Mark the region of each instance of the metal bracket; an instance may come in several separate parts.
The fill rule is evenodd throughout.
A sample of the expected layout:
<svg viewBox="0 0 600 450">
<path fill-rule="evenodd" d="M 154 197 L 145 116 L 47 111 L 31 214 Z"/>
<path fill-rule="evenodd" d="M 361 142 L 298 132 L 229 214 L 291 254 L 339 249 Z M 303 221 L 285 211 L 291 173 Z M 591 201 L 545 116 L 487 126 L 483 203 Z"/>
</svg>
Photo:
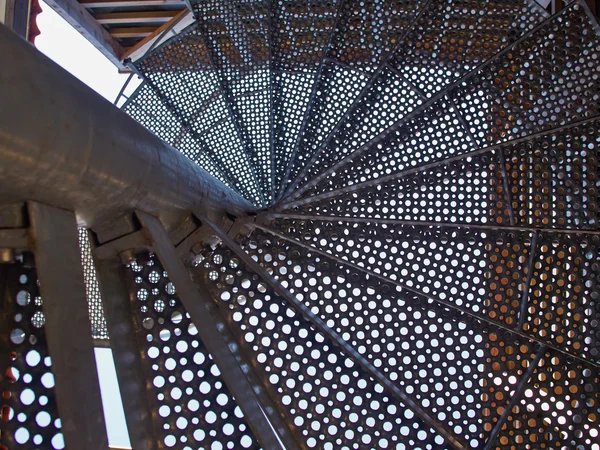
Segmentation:
<svg viewBox="0 0 600 450">
<path fill-rule="evenodd" d="M 79 242 L 75 213 L 29 201 L 28 206 L 31 223 L 31 232 L 35 239 L 35 256 L 45 319 L 45 329 L 49 352 L 52 358 L 52 368 L 55 378 L 55 392 L 65 440 L 69 448 L 104 449 L 108 446 L 100 389 L 97 376 L 97 369 L 91 332 Z"/>
<path fill-rule="evenodd" d="M 152 247 L 150 241 L 142 230 L 140 230 L 126 235 L 103 245 L 97 246 L 94 251 L 95 258 L 102 260 L 109 260 L 120 256 L 122 263 L 127 264 L 135 260 L 138 255 L 142 252 L 150 253 L 152 251 Z"/>
<path fill-rule="evenodd" d="M 204 226 L 200 226 L 180 243 L 176 247 L 177 252 L 186 267 L 190 267 L 194 266 L 199 255 L 208 248 L 214 249 L 215 247 L 220 241 L 208 227 Z"/>
<path fill-rule="evenodd" d="M 194 266 L 200 255 L 205 252 L 214 250 L 221 242 L 221 238 L 216 234 L 212 228 L 202 223 L 199 219 L 195 219 L 202 224 L 176 245 L 176 249 L 181 259 L 188 268 Z M 257 217 L 253 215 L 241 217 L 223 217 L 220 221 L 230 237 L 234 237 L 240 234 L 247 235 L 254 229 L 253 224 Z"/>
</svg>

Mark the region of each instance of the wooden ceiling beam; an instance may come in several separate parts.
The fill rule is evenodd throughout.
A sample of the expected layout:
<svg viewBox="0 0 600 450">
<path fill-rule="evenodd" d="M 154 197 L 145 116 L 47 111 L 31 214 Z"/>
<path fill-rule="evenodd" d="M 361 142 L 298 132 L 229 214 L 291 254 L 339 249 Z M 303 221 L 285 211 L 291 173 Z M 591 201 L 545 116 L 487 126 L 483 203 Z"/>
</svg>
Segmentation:
<svg viewBox="0 0 600 450">
<path fill-rule="evenodd" d="M 148 36 L 153 33 L 157 28 L 152 26 L 148 26 L 146 27 L 131 27 L 113 28 L 109 31 L 110 35 L 114 38 L 144 38 Z"/>
<path fill-rule="evenodd" d="M 109 13 L 95 14 L 95 18 L 97 22 L 103 25 L 124 24 L 162 24 L 167 22 L 180 13 L 180 11 L 146 11 L 142 12 L 131 12 Z"/>
<path fill-rule="evenodd" d="M 123 59 L 130 58 L 133 62 L 144 56 L 149 49 L 161 44 L 186 28 L 193 23 L 194 19 L 192 12 L 186 9 L 177 14 L 172 20 L 156 29 L 155 31 L 133 46 L 127 49 L 123 55 Z M 154 43 L 158 38 L 159 42 Z M 164 33 L 168 30 L 171 30 L 167 33 Z"/>
<path fill-rule="evenodd" d="M 138 7 L 149 7 L 172 6 L 179 6 L 181 9 L 186 8 L 186 3 L 182 0 L 81 0 L 80 3 L 83 7 L 88 9 L 95 8 L 115 8 Z"/>
<path fill-rule="evenodd" d="M 121 62 L 121 55 L 125 52 L 121 46 L 92 16 L 82 5 L 75 0 L 44 0 L 47 4 L 71 25 L 91 43 L 116 66 L 121 69 L 125 69 Z"/>
</svg>

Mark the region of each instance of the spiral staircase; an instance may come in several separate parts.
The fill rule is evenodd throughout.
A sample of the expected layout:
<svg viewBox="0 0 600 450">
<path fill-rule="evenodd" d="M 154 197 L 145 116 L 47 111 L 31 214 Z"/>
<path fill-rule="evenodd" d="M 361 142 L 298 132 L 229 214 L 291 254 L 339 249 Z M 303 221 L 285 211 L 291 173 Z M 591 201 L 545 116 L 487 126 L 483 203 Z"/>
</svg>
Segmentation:
<svg viewBox="0 0 600 450">
<path fill-rule="evenodd" d="M 63 336 L 65 324 L 78 323 L 80 338 L 89 322 L 96 344 L 104 339 L 113 349 L 133 449 L 313 449 L 600 449 L 600 28 L 584 1 L 577 0 L 552 16 L 532 0 L 328 0 L 191 0 L 194 23 L 127 64 L 143 80 L 121 109 L 216 179 L 214 191 L 206 190 L 206 208 L 193 208 L 174 224 L 164 220 L 161 211 L 136 210 L 101 222 L 86 218 L 95 205 L 74 208 L 80 228 L 77 238 L 71 220 L 38 203 L 16 204 L 4 220 L 4 236 L 35 236 L 3 254 L 0 288 L 4 295 L 2 334 L 4 403 L 1 448 L 106 448 L 101 410 L 90 411 L 99 396 L 98 388 L 76 368 L 94 365 L 85 349 L 64 351 L 74 340 Z M 86 305 L 48 306 L 59 258 L 53 245 L 61 235 L 80 244 Z M 161 170 L 173 173 L 168 184 L 152 171 L 139 175 L 162 190 L 185 189 L 184 164 L 159 155 Z M 54 283 L 57 296 L 69 285 Z M 138 202 L 153 203 L 154 194 Z"/>
</svg>

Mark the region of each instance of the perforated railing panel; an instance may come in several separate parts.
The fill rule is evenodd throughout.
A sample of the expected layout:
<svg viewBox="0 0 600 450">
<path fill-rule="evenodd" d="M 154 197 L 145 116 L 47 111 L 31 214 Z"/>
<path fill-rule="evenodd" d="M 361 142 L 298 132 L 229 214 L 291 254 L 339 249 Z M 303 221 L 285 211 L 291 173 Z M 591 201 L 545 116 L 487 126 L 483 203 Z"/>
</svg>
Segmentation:
<svg viewBox="0 0 600 450">
<path fill-rule="evenodd" d="M 503 141 L 598 115 L 600 102 L 599 83 L 600 68 L 593 62 L 600 53 L 600 34 L 596 21 L 579 2 L 570 7 L 515 47 L 503 57 L 496 60 L 487 68 L 463 83 L 453 94 L 459 109 L 469 124 L 472 133 L 481 145 Z"/>
<path fill-rule="evenodd" d="M 506 425 L 501 432 L 495 449 L 542 448 L 569 448 L 580 449 L 597 447 L 600 428 L 598 421 L 598 403 L 600 399 L 598 384 L 600 380 L 600 371 L 588 368 L 552 351 L 548 351 L 544 354 L 531 379 L 527 384 L 523 396 L 511 411 Z"/>
<path fill-rule="evenodd" d="M 292 209 L 296 212 L 315 215 L 379 218 L 442 223 L 510 224 L 509 206 L 504 188 L 499 157 L 493 152 L 476 156 L 422 171 L 413 171 L 402 177 L 358 190 L 340 193 L 331 198 L 317 200 L 304 205 L 300 204 Z"/>
<path fill-rule="evenodd" d="M 427 96 L 431 96 L 490 58 L 540 23 L 545 15 L 533 1 L 528 3 L 520 0 L 494 0 L 483 3 L 476 0 L 452 1 L 439 1 L 433 0 L 406 38 L 407 45 L 402 45 L 390 60 L 390 64 L 394 67 Z"/>
<path fill-rule="evenodd" d="M 304 220 L 278 220 L 272 224 L 273 229 L 296 241 L 341 259 L 419 294 L 445 301 L 514 330 L 523 331 L 535 338 L 597 363 L 600 362 L 600 342 L 597 338 L 598 312 L 594 307 L 598 291 L 598 247 L 600 240 L 598 235 L 504 231 L 496 229 L 472 230 L 459 227 L 432 227 L 423 225 L 364 223 L 359 222 Z"/>
<path fill-rule="evenodd" d="M 509 190 L 516 223 L 541 227 L 598 230 L 599 226 L 600 199 L 598 192 L 600 149 L 600 120 L 592 120 L 585 123 L 542 138 L 531 140 L 525 144 L 511 146 L 503 150 Z"/>
<path fill-rule="evenodd" d="M 25 262 L 19 261 L 9 264 L 0 264 L 0 299 L 2 303 L 2 312 L 0 316 L 0 326 L 2 337 L 0 341 L 1 355 L 1 373 L 2 405 L 0 427 L 0 448 L 9 450 L 20 449 L 61 449 L 65 448 L 60 419 L 58 415 L 54 389 L 54 378 L 44 330 L 45 321 L 34 262 L 31 254 L 25 253 Z"/>
<path fill-rule="evenodd" d="M 487 437 L 487 433 L 496 421 L 515 388 L 517 382 L 533 357 L 534 347 L 528 340 L 514 336 L 508 332 L 443 307 L 418 295 L 338 263 L 311 251 L 258 232 L 252 236 L 254 246 L 264 248 L 259 260 L 274 273 L 290 291 L 300 298 L 334 330 L 384 372 L 392 381 L 400 386 L 473 448 L 480 447 Z"/>
<path fill-rule="evenodd" d="M 415 15 L 418 8 L 419 2 L 408 0 L 389 0 L 381 1 L 374 0 L 362 2 L 344 2 L 340 15 L 340 19 L 334 35 L 328 57 L 359 70 L 373 72 L 386 56 L 399 42 Z"/>
<path fill-rule="evenodd" d="M 343 166 L 334 174 L 325 178 L 307 193 L 307 197 L 350 186 L 371 181 L 381 177 L 390 176 L 403 170 L 443 160 L 475 149 L 474 143 L 453 106 L 451 101 L 444 98 L 432 104 L 430 108 L 418 114 L 388 137 L 380 144 L 353 158 L 350 163 Z"/>
<path fill-rule="evenodd" d="M 317 82 L 315 98 L 311 106 L 306 127 L 298 143 L 298 150 L 289 176 L 293 179 L 309 158 L 362 91 L 371 75 L 399 42 L 404 32 L 416 14 L 419 2 L 407 0 L 389 1 L 344 2 L 340 10 L 336 28 L 332 38 L 324 68 Z"/>
<path fill-rule="evenodd" d="M 98 284 L 96 271 L 92 255 L 92 251 L 87 228 L 79 228 L 79 240 L 85 287 L 86 285 L 86 295 L 88 303 L 92 335 L 93 339 L 107 339 L 109 338 L 100 290 Z"/>
<path fill-rule="evenodd" d="M 386 59 L 386 63 L 395 70 L 396 76 L 392 76 L 385 70 L 376 74 L 373 83 L 380 86 L 379 90 L 394 91 L 400 82 L 409 92 L 399 96 L 405 113 L 390 117 L 389 108 L 400 102 L 392 96 L 380 98 L 375 102 L 369 89 L 364 92 L 356 99 L 355 110 L 345 117 L 328 139 L 303 152 L 314 157 L 305 169 L 306 161 L 298 163 L 294 173 L 300 175 L 301 169 L 310 170 L 307 174 L 303 174 L 301 185 L 315 176 L 321 170 L 337 161 L 336 157 L 343 148 L 342 154 L 348 154 L 372 139 L 391 125 L 390 120 L 398 121 L 414 108 L 409 106 L 416 96 L 429 97 L 500 51 L 539 23 L 543 17 L 537 8 L 529 8 L 520 1 L 512 3 L 500 2 L 487 2 L 484 7 L 475 8 L 474 3 L 434 1 L 430 3 L 422 2 L 424 10 L 408 30 L 409 34 Z M 481 56 L 471 47 L 483 47 Z M 361 124 L 365 114 L 370 121 Z M 530 14 L 523 16 L 524 10 L 532 10 Z M 314 165 L 318 169 L 309 169 Z"/>
<path fill-rule="evenodd" d="M 260 448 L 244 418 L 243 414 L 220 376 L 220 371 L 198 336 L 198 331 L 178 298 L 176 290 L 157 258 L 153 257 L 147 265 L 132 264 L 128 271 L 132 311 L 142 358 L 144 372 L 147 378 L 148 401 L 151 407 L 156 436 L 161 438 L 160 448 L 195 449 L 201 448 L 220 449 Z"/>
<path fill-rule="evenodd" d="M 323 65 L 322 72 L 315 88 L 315 96 L 306 120 L 306 124 L 302 133 L 298 138 L 297 149 L 290 163 L 288 179 L 291 180 L 295 179 L 314 153 L 318 150 L 319 144 L 325 140 L 328 135 L 352 104 L 354 100 L 365 87 L 369 79 L 368 75 L 344 66 L 337 65 L 334 61 L 326 60 Z M 288 183 L 284 180 L 283 188 L 288 187 Z"/>
<path fill-rule="evenodd" d="M 197 142 L 187 126 L 183 125 L 149 85 L 143 83 L 133 96 L 124 104 L 123 109 L 132 117 L 151 131 L 181 152 L 231 188 L 239 192 L 235 182 L 228 176 L 224 166 L 218 160 L 211 157 L 210 152 L 206 146 Z"/>
</svg>

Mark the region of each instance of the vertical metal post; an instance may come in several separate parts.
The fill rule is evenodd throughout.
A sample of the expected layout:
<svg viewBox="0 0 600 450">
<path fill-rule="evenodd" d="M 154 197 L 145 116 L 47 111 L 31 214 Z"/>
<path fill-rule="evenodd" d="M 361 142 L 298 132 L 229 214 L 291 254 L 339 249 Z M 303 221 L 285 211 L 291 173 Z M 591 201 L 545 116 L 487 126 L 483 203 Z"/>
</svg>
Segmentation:
<svg viewBox="0 0 600 450">
<path fill-rule="evenodd" d="M 67 447 L 72 449 L 105 450 L 108 445 L 89 317 L 78 238 L 78 230 L 74 213 L 33 202 L 28 204 L 32 233 L 35 244 L 36 265 L 43 302 L 46 334 L 55 380 L 55 390 L 62 429 Z"/>
<path fill-rule="evenodd" d="M 242 410 L 255 436 L 264 448 L 271 449 L 281 448 L 280 439 L 274 427 L 281 433 L 281 427 L 269 422 L 255 392 L 255 387 L 250 384 L 246 375 L 250 369 L 245 362 L 240 360 L 236 342 L 227 332 L 228 327 L 213 300 L 205 292 L 200 292 L 180 259 L 165 229 L 158 219 L 142 212 L 136 213 L 150 237 L 155 251 L 177 290 L 180 299 L 197 328 L 202 341 L 207 349 L 212 355 L 226 384 Z M 293 438 L 288 439 L 284 434 L 281 441 L 293 442 Z"/>
<path fill-rule="evenodd" d="M 95 258 L 95 262 L 99 285 L 101 292 L 107 325 L 112 344 L 111 346 L 131 444 L 134 450 L 158 450 L 158 438 L 153 426 L 150 404 L 148 400 L 146 384 L 151 381 L 144 376 L 136 331 L 131 309 L 128 290 L 122 263 L 119 258 L 105 259 Z"/>
</svg>

